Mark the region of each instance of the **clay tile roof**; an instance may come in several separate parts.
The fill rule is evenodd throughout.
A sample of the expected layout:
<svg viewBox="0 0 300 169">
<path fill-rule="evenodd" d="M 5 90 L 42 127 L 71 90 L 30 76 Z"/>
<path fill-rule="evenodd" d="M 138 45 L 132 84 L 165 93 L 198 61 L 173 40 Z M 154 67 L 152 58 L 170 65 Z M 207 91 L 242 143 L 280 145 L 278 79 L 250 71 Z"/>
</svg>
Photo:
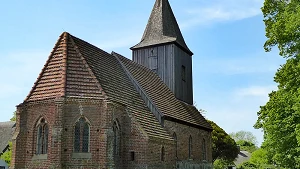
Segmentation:
<svg viewBox="0 0 300 169">
<path fill-rule="evenodd" d="M 171 42 L 175 43 L 185 50 L 188 54 L 193 55 L 193 54 L 187 46 L 185 42 L 179 27 L 168 0 L 156 0 L 156 2 L 154 6 L 147 25 L 140 43 L 139 43 L 131 48 L 132 49 L 142 48 L 143 47 L 155 45 L 167 43 L 171 43 Z"/>
<path fill-rule="evenodd" d="M 187 104 L 177 99 L 175 96 L 165 83 L 160 79 L 158 75 L 149 69 L 130 60 L 118 54 L 116 55 L 126 67 L 127 69 L 139 84 L 146 92 L 150 97 L 154 103 L 163 114 L 168 117 L 186 122 L 191 124 L 196 125 L 209 130 L 213 130 L 210 125 L 201 114 L 194 106 Z"/>
<path fill-rule="evenodd" d="M 64 96 L 73 96 L 90 97 L 99 98 L 104 97 L 99 83 L 90 68 L 86 63 L 85 59 L 81 55 L 74 45 L 74 43 L 67 32 L 63 32 L 59 38 L 38 78 L 31 91 L 25 100 L 26 101 L 32 101 L 45 99 L 49 99 Z"/>
<path fill-rule="evenodd" d="M 13 133 L 15 129 L 15 122 L 10 121 L 8 122 L 0 122 L 0 154 L 7 148 L 9 140 L 10 141 L 11 141 Z"/>
<path fill-rule="evenodd" d="M 154 137 L 158 137 L 167 139 L 172 140 L 172 138 L 163 128 L 156 119 L 155 117 L 146 106 L 144 102 L 139 94 L 135 89 L 129 78 L 127 76 L 116 57 L 74 36 L 69 35 L 70 39 L 74 42 L 75 47 L 77 50 L 85 60 L 88 65 L 107 96 L 110 100 L 126 105 L 128 109 L 132 114 L 137 121 L 142 127 L 145 132 L 150 136 Z"/>
</svg>

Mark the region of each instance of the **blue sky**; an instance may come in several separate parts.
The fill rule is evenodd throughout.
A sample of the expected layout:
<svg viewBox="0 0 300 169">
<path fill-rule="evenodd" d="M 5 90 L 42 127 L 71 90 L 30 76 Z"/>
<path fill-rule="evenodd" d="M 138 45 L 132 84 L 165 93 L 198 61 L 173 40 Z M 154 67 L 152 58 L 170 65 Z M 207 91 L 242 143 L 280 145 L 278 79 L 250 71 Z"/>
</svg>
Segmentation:
<svg viewBox="0 0 300 169">
<path fill-rule="evenodd" d="M 214 121 L 228 133 L 242 130 L 251 131 L 257 136 L 259 145 L 262 141 L 262 131 L 253 129 L 259 107 L 267 102 L 269 93 L 277 88 L 273 78 L 275 72 L 284 61 L 278 54 L 277 49 L 270 53 L 265 53 L 263 47 L 265 36 L 263 18 L 260 9 L 264 0 L 191 0 L 185 1 L 169 0 L 181 29 L 186 42 L 194 54 L 193 59 L 193 76 L 194 100 L 197 107 L 206 110 L 205 117 Z M 140 41 L 155 0 L 99 0 L 89 1 L 69 0 L 61 1 L 57 0 L 49 1 L 19 1 L 13 0 L 1 3 L 0 10 L 0 38 L 0 78 L 0 115 L 0 121 L 8 121 L 15 110 L 15 106 L 23 101 L 27 95 L 46 61 L 60 34 L 65 31 L 89 42 L 108 52 L 115 51 L 131 59 L 131 52 L 129 48 Z"/>
</svg>

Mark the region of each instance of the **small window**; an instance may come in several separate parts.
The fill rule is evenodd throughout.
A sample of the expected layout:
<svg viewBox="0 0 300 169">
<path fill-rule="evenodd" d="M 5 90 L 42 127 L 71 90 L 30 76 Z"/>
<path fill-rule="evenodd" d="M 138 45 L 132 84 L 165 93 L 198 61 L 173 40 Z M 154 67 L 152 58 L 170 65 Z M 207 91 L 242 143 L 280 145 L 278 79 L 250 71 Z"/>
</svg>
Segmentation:
<svg viewBox="0 0 300 169">
<path fill-rule="evenodd" d="M 165 151 L 164 146 L 162 146 L 161 151 L 161 161 L 165 161 Z"/>
<path fill-rule="evenodd" d="M 202 156 L 203 160 L 206 160 L 206 143 L 205 139 L 203 139 L 202 144 Z"/>
<path fill-rule="evenodd" d="M 42 118 L 39 122 L 39 124 L 37 126 L 37 137 L 36 154 L 38 155 L 43 154 L 47 154 L 48 148 L 48 133 L 49 131 L 48 126 L 44 118 Z"/>
<path fill-rule="evenodd" d="M 90 128 L 89 124 L 84 117 L 82 117 L 76 122 L 74 132 L 74 152 L 89 152 L 89 142 L 90 132 Z"/>
<path fill-rule="evenodd" d="M 132 151 L 130 153 L 130 161 L 134 161 L 135 159 L 135 153 L 136 152 Z"/>
<path fill-rule="evenodd" d="M 188 150 L 189 154 L 187 155 L 189 155 L 189 159 L 193 158 L 192 157 L 192 136 L 190 136 L 189 139 L 189 152 Z"/>
<path fill-rule="evenodd" d="M 177 156 L 178 152 L 177 154 L 178 149 L 177 136 L 175 132 L 173 133 L 173 137 L 175 144 L 175 156 L 177 159 L 178 155 Z"/>
<path fill-rule="evenodd" d="M 158 66 L 157 56 L 150 56 L 149 59 L 149 69 L 150 69 L 155 72 L 157 72 Z"/>
<path fill-rule="evenodd" d="M 182 65 L 181 70 L 181 76 L 183 81 L 186 81 L 186 70 L 185 66 Z"/>
<path fill-rule="evenodd" d="M 115 156 L 119 156 L 120 148 L 120 131 L 119 126 L 117 122 L 118 121 L 115 121 L 113 127 L 114 137 L 113 144 L 113 148 L 114 154 Z"/>
</svg>

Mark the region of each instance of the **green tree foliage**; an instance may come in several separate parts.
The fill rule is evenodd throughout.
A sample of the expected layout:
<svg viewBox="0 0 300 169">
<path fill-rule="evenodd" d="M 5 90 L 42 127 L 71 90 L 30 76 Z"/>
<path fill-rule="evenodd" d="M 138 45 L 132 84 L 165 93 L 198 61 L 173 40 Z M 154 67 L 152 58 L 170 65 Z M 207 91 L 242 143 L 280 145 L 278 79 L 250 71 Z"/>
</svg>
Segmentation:
<svg viewBox="0 0 300 169">
<path fill-rule="evenodd" d="M 246 151 L 250 153 L 255 152 L 253 151 L 257 150 L 257 147 L 251 142 L 243 140 L 238 140 L 240 141 L 236 141 L 237 145 L 241 146 L 240 147 L 240 150 Z"/>
<path fill-rule="evenodd" d="M 251 154 L 250 162 L 254 164 L 259 168 L 262 168 L 270 164 L 269 159 L 268 161 L 268 156 L 267 156 L 268 154 L 266 150 L 262 148 L 261 148 L 259 149 L 258 149 Z"/>
<path fill-rule="evenodd" d="M 240 141 L 244 141 L 254 144 L 254 145 L 257 144 L 257 140 L 256 138 L 251 132 L 247 131 L 239 131 L 237 132 L 233 132 L 229 134 L 236 142 Z"/>
<path fill-rule="evenodd" d="M 265 0 L 262 10 L 264 16 L 264 20 L 266 28 L 266 37 L 268 38 L 265 43 L 264 47 L 266 51 L 270 51 L 274 46 L 278 46 L 281 55 L 287 58 L 292 57 L 298 57 L 299 53 L 300 45 L 299 37 L 300 39 L 300 4 L 299 0 Z"/>
<path fill-rule="evenodd" d="M 13 114 L 13 117 L 9 120 L 12 121 L 16 121 L 16 110 Z"/>
<path fill-rule="evenodd" d="M 264 133 L 264 138 L 263 147 L 268 153 L 269 159 L 278 166 L 289 168 L 300 168 L 300 103 L 300 92 L 299 88 L 300 84 L 300 32 L 300 4 L 299 0 L 265 0 L 262 10 L 266 27 L 266 37 L 268 38 L 264 46 L 266 51 L 270 51 L 276 45 L 280 51 L 280 55 L 287 59 L 285 64 L 280 67 L 275 75 L 274 80 L 278 85 L 278 90 L 274 91 L 269 94 L 269 101 L 262 107 L 258 113 L 258 119 L 254 127 L 263 129 Z"/>
<path fill-rule="evenodd" d="M 217 159 L 221 159 L 225 161 L 232 162 L 237 156 L 239 152 L 236 144 L 234 140 L 221 128 L 216 124 L 213 122 L 208 120 L 213 129 L 212 136 L 213 146 L 213 153 L 212 151 L 213 161 L 214 161 Z"/>
<path fill-rule="evenodd" d="M 258 167 L 253 163 L 248 161 L 246 162 L 245 162 L 241 164 L 236 168 L 238 169 L 258 169 Z"/>
<path fill-rule="evenodd" d="M 234 163 L 231 161 L 232 162 L 221 159 L 216 159 L 213 164 L 213 168 L 216 169 L 224 169 L 231 165 L 233 166 Z"/>
<path fill-rule="evenodd" d="M 3 153 L 0 157 L 1 160 L 3 160 L 10 166 L 11 159 L 12 153 L 12 149 L 11 151 L 12 146 L 12 142 L 9 142 L 9 146 L 8 150 L 5 150 L 7 151 Z"/>
</svg>

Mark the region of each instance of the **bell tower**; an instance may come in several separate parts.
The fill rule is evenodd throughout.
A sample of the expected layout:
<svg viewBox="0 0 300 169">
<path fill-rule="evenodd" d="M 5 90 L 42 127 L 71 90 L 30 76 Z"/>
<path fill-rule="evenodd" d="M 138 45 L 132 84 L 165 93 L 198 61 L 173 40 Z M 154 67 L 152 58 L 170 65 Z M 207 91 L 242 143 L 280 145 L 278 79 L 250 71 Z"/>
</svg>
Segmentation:
<svg viewBox="0 0 300 169">
<path fill-rule="evenodd" d="M 193 103 L 192 71 L 192 56 L 193 54 L 187 46 L 182 35 L 179 27 L 168 0 L 156 0 L 145 30 L 140 43 L 130 48 L 133 53 L 133 61 L 145 66 L 157 73 L 157 74 L 161 79 L 170 89 L 178 99 L 192 105 Z"/>
</svg>

